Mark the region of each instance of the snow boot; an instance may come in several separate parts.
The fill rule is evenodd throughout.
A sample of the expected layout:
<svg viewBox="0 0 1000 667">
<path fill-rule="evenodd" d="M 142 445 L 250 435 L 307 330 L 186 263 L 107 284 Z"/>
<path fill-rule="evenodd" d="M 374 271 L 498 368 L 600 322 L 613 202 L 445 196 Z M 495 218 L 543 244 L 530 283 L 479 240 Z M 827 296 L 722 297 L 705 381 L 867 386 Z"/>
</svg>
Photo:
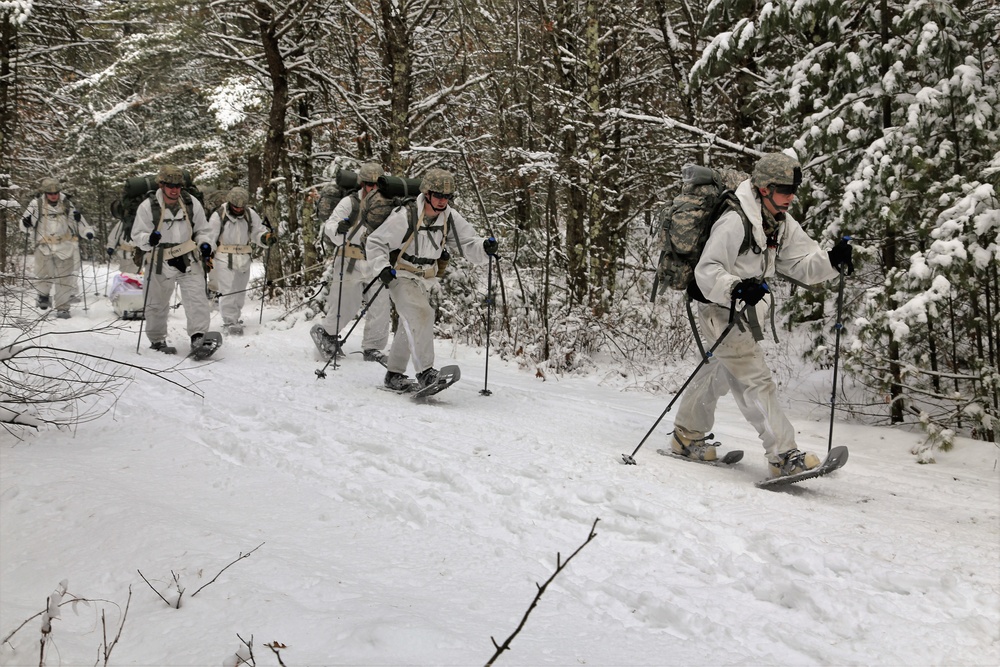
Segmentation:
<svg viewBox="0 0 1000 667">
<path fill-rule="evenodd" d="M 389 371 L 385 374 L 384 382 L 384 386 L 389 389 L 395 391 L 410 391 L 414 386 L 414 384 L 405 374 Z"/>
<path fill-rule="evenodd" d="M 809 452 L 803 452 L 797 449 L 792 449 L 779 454 L 777 460 L 769 460 L 770 477 L 774 478 L 802 473 L 815 468 L 821 464 L 821 460 L 816 454 Z"/>
<path fill-rule="evenodd" d="M 234 324 L 228 324 L 224 325 L 224 331 L 229 335 L 242 336 L 244 333 L 244 329 L 242 323 L 236 323 Z"/>
<path fill-rule="evenodd" d="M 56 317 L 62 319 L 70 319 L 71 315 L 69 310 L 60 309 L 56 311 Z"/>
<path fill-rule="evenodd" d="M 50 305 L 50 300 L 48 295 L 38 295 L 37 300 L 37 307 L 43 310 L 49 309 Z"/>
<path fill-rule="evenodd" d="M 671 449 L 673 453 L 693 460 L 704 461 L 715 461 L 717 457 L 716 448 L 719 443 L 706 441 L 712 434 L 694 438 L 695 434 L 679 426 L 675 426 L 671 440 Z"/>
<path fill-rule="evenodd" d="M 438 370 L 432 367 L 424 370 L 416 374 L 416 378 L 420 388 L 428 387 L 436 382 L 439 374 Z"/>
<path fill-rule="evenodd" d="M 167 354 L 176 354 L 176 348 L 172 346 L 167 345 L 166 341 L 156 341 L 151 344 L 150 349 Z"/>
</svg>

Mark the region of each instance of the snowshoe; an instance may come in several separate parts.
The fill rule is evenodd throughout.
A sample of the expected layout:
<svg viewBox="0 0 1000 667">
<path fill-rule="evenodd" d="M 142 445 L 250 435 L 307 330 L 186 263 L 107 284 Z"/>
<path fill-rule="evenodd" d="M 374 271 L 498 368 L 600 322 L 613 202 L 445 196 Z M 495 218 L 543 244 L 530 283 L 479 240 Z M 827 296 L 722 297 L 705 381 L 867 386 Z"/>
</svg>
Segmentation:
<svg viewBox="0 0 1000 667">
<path fill-rule="evenodd" d="M 382 387 L 387 390 L 397 393 L 408 393 L 414 391 L 419 387 L 418 383 L 401 373 L 388 371 L 385 376 Z"/>
<path fill-rule="evenodd" d="M 343 357 L 343 353 L 340 348 L 340 343 L 337 337 L 329 334 L 322 325 L 316 323 L 309 332 L 313 341 L 323 358 L 327 360 L 333 359 L 335 354 L 339 357 Z"/>
<path fill-rule="evenodd" d="M 847 447 L 843 446 L 833 447 L 822 463 L 810 469 L 801 469 L 801 471 L 788 474 L 781 474 L 759 482 L 755 484 L 758 488 L 778 488 L 825 475 L 842 467 L 846 464 L 849 455 Z M 798 450 L 791 450 L 800 455 L 806 455 Z"/>
<path fill-rule="evenodd" d="M 196 360 L 202 360 L 211 356 L 222 344 L 222 335 L 218 332 L 208 332 L 204 334 L 196 334 L 192 336 L 191 345 L 190 357 Z"/>
<path fill-rule="evenodd" d="M 721 458 L 717 458 L 710 460 L 704 460 L 683 455 L 668 449 L 656 449 L 658 454 L 691 462 L 722 467 L 729 467 L 742 460 L 744 454 L 743 450 L 733 450 L 725 453 Z"/>
<path fill-rule="evenodd" d="M 461 378 L 460 368 L 456 365 L 447 365 L 438 370 L 432 368 L 421 372 L 418 376 L 419 388 L 411 394 L 414 399 L 423 399 L 440 392 L 454 384 Z"/>
<path fill-rule="evenodd" d="M 380 364 L 384 367 L 387 367 L 387 355 L 377 349 L 367 349 L 362 352 L 364 361 L 369 362 L 376 362 Z"/>
<path fill-rule="evenodd" d="M 682 433 L 680 427 L 676 427 L 672 434 L 671 441 L 671 450 L 673 454 L 681 458 L 702 462 L 714 462 L 717 458 L 716 448 L 721 443 L 708 441 L 715 436 L 711 433 L 698 438 L 689 437 L 686 430 Z"/>
</svg>

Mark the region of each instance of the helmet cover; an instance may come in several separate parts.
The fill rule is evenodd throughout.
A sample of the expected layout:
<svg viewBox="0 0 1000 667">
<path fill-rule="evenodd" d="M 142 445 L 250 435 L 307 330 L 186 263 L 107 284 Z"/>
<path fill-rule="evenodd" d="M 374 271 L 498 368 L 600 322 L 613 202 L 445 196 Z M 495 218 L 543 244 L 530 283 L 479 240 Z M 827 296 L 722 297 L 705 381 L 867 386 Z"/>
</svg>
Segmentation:
<svg viewBox="0 0 1000 667">
<path fill-rule="evenodd" d="M 772 185 L 799 186 L 802 181 L 801 165 L 798 160 L 784 153 L 768 153 L 759 159 L 753 170 L 751 180 L 753 186 L 759 188 L 766 188 Z"/>
<path fill-rule="evenodd" d="M 384 175 L 384 170 L 381 165 L 375 162 L 369 162 L 362 165 L 361 166 L 358 173 L 358 180 L 363 183 L 375 183 L 380 176 Z"/>
<path fill-rule="evenodd" d="M 184 176 L 182 170 L 178 167 L 174 165 L 164 165 L 160 167 L 157 178 L 158 183 L 177 186 L 184 184 Z"/>
<path fill-rule="evenodd" d="M 451 172 L 442 169 L 432 168 L 425 173 L 421 181 L 420 190 L 425 196 L 429 192 L 436 192 L 448 195 L 453 194 L 455 189 L 454 177 Z"/>
<path fill-rule="evenodd" d="M 232 188 L 228 193 L 227 197 L 227 201 L 230 206 L 237 208 L 245 208 L 249 202 L 250 197 L 249 193 L 246 189 L 237 186 Z"/>
</svg>

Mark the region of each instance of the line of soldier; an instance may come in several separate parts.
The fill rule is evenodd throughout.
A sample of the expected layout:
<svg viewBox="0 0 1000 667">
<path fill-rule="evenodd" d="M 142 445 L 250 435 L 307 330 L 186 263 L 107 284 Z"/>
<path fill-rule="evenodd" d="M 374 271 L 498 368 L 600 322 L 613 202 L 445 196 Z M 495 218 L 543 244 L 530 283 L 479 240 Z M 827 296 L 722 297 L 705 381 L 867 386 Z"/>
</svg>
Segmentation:
<svg viewBox="0 0 1000 667">
<path fill-rule="evenodd" d="M 360 190 L 340 200 L 323 227 L 334 246 L 336 283 L 331 285 L 321 333 L 327 343 L 339 341 L 339 333 L 368 300 L 362 345 L 364 359 L 386 365 L 385 386 L 399 390 L 432 384 L 436 378 L 433 343 L 434 314 L 429 297 L 438 276 L 438 262 L 451 250 L 479 265 L 486 264 L 499 247 L 494 237 L 480 237 L 465 217 L 450 205 L 455 192 L 455 176 L 443 169 L 431 169 L 424 175 L 415 204 L 415 223 L 404 206 L 393 211 L 375 231 L 357 222 L 385 170 L 377 163 L 365 163 L 359 171 Z M 170 297 L 179 285 L 192 347 L 209 331 L 212 307 L 206 287 L 207 274 L 218 293 L 224 331 L 232 335 L 243 334 L 241 315 L 249 278 L 252 246 L 267 247 L 278 239 L 249 205 L 249 192 L 239 187 L 230 190 L 224 203 L 207 219 L 200 201 L 183 193 L 184 173 L 176 165 L 162 165 L 157 175 L 157 190 L 139 205 L 131 234 L 133 247 L 145 252 L 144 314 L 151 349 L 171 354 L 177 349 L 166 340 Z M 42 195 L 30 203 L 23 221 L 27 230 L 34 229 L 39 308 L 48 308 L 51 288 L 59 317 L 67 317 L 75 279 L 73 260 L 81 235 L 93 240 L 94 231 L 61 190 L 57 180 L 49 178 L 42 181 Z M 121 269 L 136 271 L 118 225 L 112 230 L 107 247 L 109 257 L 120 251 Z M 404 336 L 396 336 L 387 356 L 383 351 L 389 340 L 390 301 L 395 307 Z M 389 299 L 363 293 L 377 275 Z M 416 382 L 404 375 L 411 362 Z"/>
</svg>

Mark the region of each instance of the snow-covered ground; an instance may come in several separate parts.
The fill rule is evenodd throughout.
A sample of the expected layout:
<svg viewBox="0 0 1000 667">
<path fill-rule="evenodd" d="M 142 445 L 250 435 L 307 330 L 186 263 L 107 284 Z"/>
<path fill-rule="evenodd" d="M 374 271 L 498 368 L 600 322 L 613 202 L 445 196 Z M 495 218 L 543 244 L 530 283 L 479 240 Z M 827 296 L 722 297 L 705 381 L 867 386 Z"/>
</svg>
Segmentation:
<svg viewBox="0 0 1000 667">
<path fill-rule="evenodd" d="M 132 601 L 108 665 L 193 666 L 235 664 L 234 654 L 252 639 L 254 665 L 280 664 L 268 644 L 277 645 L 283 665 L 483 665 L 520 622 L 541 583 L 585 540 L 597 518 L 596 535 L 554 580 L 498 665 L 1000 665 L 1000 452 L 994 444 L 964 440 L 932 465 L 917 465 L 909 452 L 919 433 L 836 422 L 835 440 L 851 449 L 849 464 L 833 475 L 774 492 L 753 487 L 767 473 L 760 444 L 729 398 L 722 401 L 715 436 L 748 454 L 733 470 L 697 465 L 656 455 L 672 425 L 670 414 L 636 456 L 637 466 L 622 465 L 672 396 L 623 391 L 594 377 L 539 377 L 491 356 L 486 379 L 484 350 L 437 341 L 438 365 L 458 363 L 463 381 L 425 404 L 378 389 L 384 370 L 352 353 L 323 379 L 303 314 L 278 321 L 279 308 L 267 308 L 260 326 L 255 301 L 246 310 L 247 336 L 230 339 L 208 364 L 136 348 L 138 321 L 105 335 L 85 331 L 114 319 L 109 302 L 91 291 L 87 312 L 77 307 L 71 320 L 46 321 L 45 330 L 81 331 L 58 339 L 60 345 L 160 369 L 176 365 L 205 398 L 140 373 L 105 417 L 68 429 L 0 433 L 0 634 L 0 665 L 39 665 L 40 617 L 47 597 L 65 579 L 69 591 L 52 628 L 45 665 L 104 665 L 102 645 L 115 639 L 130 592 Z M 822 409 L 802 400 L 811 390 L 790 386 L 784 388 L 801 446 L 825 454 L 829 424 Z M 171 315 L 171 340 L 187 351 L 181 310 Z M 179 609 L 167 605 L 143 578 L 172 603 L 183 588 Z M 678 367 L 678 386 L 694 366 Z M 359 331 L 346 349 L 357 351 Z"/>
</svg>

